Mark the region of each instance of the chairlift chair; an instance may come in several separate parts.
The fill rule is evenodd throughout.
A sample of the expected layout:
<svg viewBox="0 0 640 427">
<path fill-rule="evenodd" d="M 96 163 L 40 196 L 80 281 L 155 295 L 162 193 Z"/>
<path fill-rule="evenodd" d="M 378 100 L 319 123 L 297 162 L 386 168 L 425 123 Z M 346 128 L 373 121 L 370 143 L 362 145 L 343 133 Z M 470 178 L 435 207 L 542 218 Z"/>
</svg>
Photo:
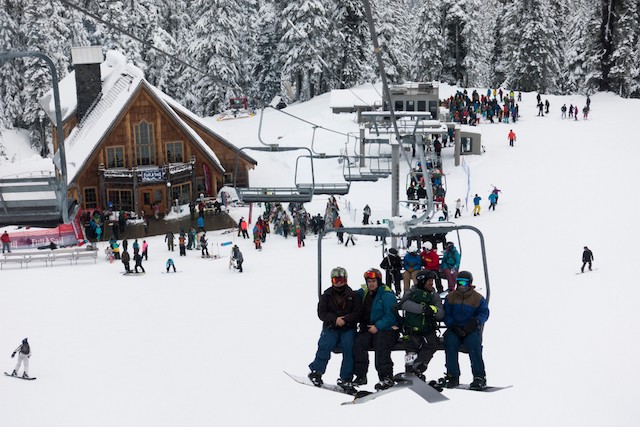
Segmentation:
<svg viewBox="0 0 640 427">
<path fill-rule="evenodd" d="M 346 181 L 334 183 L 320 183 L 315 181 L 315 177 L 311 179 L 315 182 L 312 183 L 299 182 L 298 175 L 299 159 L 310 157 L 306 155 L 302 155 L 296 159 L 295 176 L 296 187 L 301 191 L 312 191 L 314 195 L 346 195 L 349 191 L 351 183 Z M 339 159 L 344 156 L 338 155 L 327 155 L 323 153 L 319 153 L 312 157 L 317 160 L 322 159 Z"/>
</svg>

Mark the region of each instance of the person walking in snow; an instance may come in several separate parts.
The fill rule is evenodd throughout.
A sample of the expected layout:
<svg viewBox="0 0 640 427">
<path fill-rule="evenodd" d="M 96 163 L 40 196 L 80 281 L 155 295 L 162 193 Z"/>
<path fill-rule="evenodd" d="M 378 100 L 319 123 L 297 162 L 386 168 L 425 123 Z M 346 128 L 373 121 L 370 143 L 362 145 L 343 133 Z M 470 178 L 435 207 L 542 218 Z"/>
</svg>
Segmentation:
<svg viewBox="0 0 640 427">
<path fill-rule="evenodd" d="M 498 196 L 493 192 L 492 191 L 488 197 L 490 204 L 488 208 L 488 210 L 492 210 L 492 208 L 495 212 L 495 207 L 497 203 Z"/>
<path fill-rule="evenodd" d="M 364 206 L 363 213 L 363 218 L 362 223 L 363 225 L 367 225 L 369 224 L 369 220 L 371 213 L 371 209 L 368 204 Z"/>
<path fill-rule="evenodd" d="M 166 234 L 165 238 L 165 242 L 167 243 L 168 250 L 170 251 L 174 251 L 174 234 L 170 229 Z"/>
<path fill-rule="evenodd" d="M 124 250 L 121 256 L 121 260 L 125 268 L 125 273 L 127 274 L 131 272 L 130 265 L 130 256 L 128 252 L 129 251 Z"/>
<path fill-rule="evenodd" d="M 238 246 L 234 245 L 232 249 L 232 262 L 235 262 L 235 268 L 239 270 L 240 273 L 242 273 L 243 269 L 242 265 L 244 260 L 243 255 Z"/>
<path fill-rule="evenodd" d="M 473 213 L 474 216 L 479 216 L 480 214 L 481 209 L 480 202 L 483 199 L 477 194 L 475 194 L 475 196 L 473 199 L 474 206 Z"/>
<path fill-rule="evenodd" d="M 564 105 L 561 108 L 561 119 L 565 119 L 566 117 L 567 109 L 566 104 L 562 104 Z"/>
<path fill-rule="evenodd" d="M 350 241 L 352 245 L 355 245 L 355 238 L 353 234 L 349 233 L 347 233 L 347 237 L 345 241 L 345 248 L 346 246 L 347 248 Z"/>
<path fill-rule="evenodd" d="M 10 245 L 11 241 L 10 237 L 7 231 L 3 231 L 5 232 L 0 236 L 0 240 L 2 243 L 2 249 L 3 255 L 5 252 L 11 253 L 11 249 Z"/>
<path fill-rule="evenodd" d="M 147 244 L 146 240 L 143 240 L 142 249 L 142 251 L 141 255 L 146 259 L 144 260 L 148 260 L 148 242 Z"/>
<path fill-rule="evenodd" d="M 309 365 L 310 372 L 308 377 L 314 385 L 319 387 L 323 384 L 322 377 L 325 371 L 333 349 L 340 345 L 342 351 L 342 362 L 339 377 L 337 384 L 349 392 L 356 392 L 352 384 L 354 367 L 353 350 L 356 337 L 356 328 L 362 312 L 362 299 L 349 287 L 347 282 L 348 276 L 346 270 L 341 267 L 336 267 L 331 272 L 331 286 L 320 297 L 317 308 L 317 313 L 323 325 L 315 358 Z"/>
<path fill-rule="evenodd" d="M 592 271 L 592 262 L 594 259 L 592 251 L 586 246 L 584 246 L 583 254 L 582 255 L 582 259 L 583 263 L 581 268 L 581 272 L 584 272 L 584 267 L 588 264 L 589 271 Z"/>
<path fill-rule="evenodd" d="M 201 254 L 202 258 L 205 258 L 205 255 L 208 259 L 210 257 L 208 249 L 208 242 L 206 238 L 206 234 L 204 233 L 203 233 L 200 239 Z"/>
<path fill-rule="evenodd" d="M 459 197 L 456 201 L 454 218 L 457 218 L 461 216 L 461 210 L 464 205 L 463 204 L 460 198 Z"/>
<path fill-rule="evenodd" d="M 28 372 L 29 368 L 29 360 L 31 353 L 30 345 L 27 338 L 24 338 L 19 346 L 15 349 L 11 355 L 11 358 L 14 358 L 18 353 L 18 359 L 15 367 L 11 375 L 12 376 L 17 376 L 17 373 L 20 368 L 21 364 L 23 365 L 23 378 L 29 378 Z"/>
<path fill-rule="evenodd" d="M 513 131 L 512 129 L 511 129 L 508 135 L 509 144 L 512 148 L 514 145 L 515 140 L 516 142 L 516 135 Z"/>
</svg>

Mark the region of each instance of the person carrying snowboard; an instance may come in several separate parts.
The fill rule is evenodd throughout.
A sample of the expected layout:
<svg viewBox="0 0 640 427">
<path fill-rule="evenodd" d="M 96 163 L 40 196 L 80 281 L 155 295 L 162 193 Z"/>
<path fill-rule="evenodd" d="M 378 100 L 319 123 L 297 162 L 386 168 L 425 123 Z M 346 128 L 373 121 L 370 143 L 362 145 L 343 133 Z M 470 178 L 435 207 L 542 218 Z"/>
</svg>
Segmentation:
<svg viewBox="0 0 640 427">
<path fill-rule="evenodd" d="M 14 358 L 17 353 L 18 357 L 17 363 L 11 375 L 12 376 L 17 376 L 17 373 L 20 368 L 21 364 L 23 365 L 23 371 L 22 378 L 29 378 L 28 372 L 29 368 L 29 359 L 31 354 L 30 346 L 26 337 L 19 346 L 15 349 L 11 355 L 11 358 Z"/>
<path fill-rule="evenodd" d="M 582 255 L 582 259 L 583 263 L 581 268 L 581 272 L 584 273 L 584 269 L 587 264 L 588 264 L 589 271 L 592 271 L 592 262 L 594 258 L 592 252 L 587 246 L 584 246 L 583 254 Z"/>
</svg>

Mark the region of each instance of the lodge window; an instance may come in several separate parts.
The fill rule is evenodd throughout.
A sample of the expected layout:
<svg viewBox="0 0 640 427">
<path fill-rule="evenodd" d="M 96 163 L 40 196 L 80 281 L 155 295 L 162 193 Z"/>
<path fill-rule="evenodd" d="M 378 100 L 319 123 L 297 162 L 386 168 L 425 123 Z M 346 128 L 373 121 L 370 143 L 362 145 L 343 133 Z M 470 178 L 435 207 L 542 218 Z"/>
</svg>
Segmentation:
<svg viewBox="0 0 640 427">
<path fill-rule="evenodd" d="M 134 126 L 134 134 L 136 150 L 136 164 L 139 166 L 156 164 L 155 163 L 153 129 L 153 124 L 145 121 L 142 121 Z"/>
<path fill-rule="evenodd" d="M 198 176 L 200 177 L 196 177 L 196 188 L 197 194 L 204 193 L 205 190 L 204 177 Z"/>
<path fill-rule="evenodd" d="M 223 178 L 223 184 L 233 184 L 233 174 L 231 173 L 224 173 Z"/>
<path fill-rule="evenodd" d="M 401 100 L 396 100 L 394 103 L 394 107 L 395 111 L 404 111 L 404 102 Z"/>
<path fill-rule="evenodd" d="M 191 182 L 186 182 L 188 183 L 174 185 L 171 187 L 172 193 L 172 200 L 178 199 L 180 204 L 188 204 L 191 200 Z"/>
<path fill-rule="evenodd" d="M 124 146 L 115 146 L 113 147 L 107 147 L 106 152 L 107 150 L 107 168 L 124 168 Z"/>
<path fill-rule="evenodd" d="M 165 144 L 166 149 L 166 161 L 169 163 L 180 163 L 184 162 L 183 147 L 183 142 L 169 142 Z"/>
<path fill-rule="evenodd" d="M 133 211 L 132 194 L 132 190 L 108 190 L 107 193 L 108 202 L 110 206 L 113 206 L 113 210 L 119 211 L 117 210 Z"/>
<path fill-rule="evenodd" d="M 426 105 L 426 101 L 422 100 L 419 100 L 417 106 L 418 104 L 418 110 L 416 111 L 422 112 L 426 112 L 427 110 Z"/>
<path fill-rule="evenodd" d="M 415 101 L 411 100 L 408 100 L 406 103 L 406 111 L 415 111 Z"/>
<path fill-rule="evenodd" d="M 97 188 L 95 187 L 88 187 L 84 188 L 84 199 L 83 197 L 84 204 L 84 208 L 87 209 L 94 209 L 98 207 L 97 200 Z"/>
</svg>

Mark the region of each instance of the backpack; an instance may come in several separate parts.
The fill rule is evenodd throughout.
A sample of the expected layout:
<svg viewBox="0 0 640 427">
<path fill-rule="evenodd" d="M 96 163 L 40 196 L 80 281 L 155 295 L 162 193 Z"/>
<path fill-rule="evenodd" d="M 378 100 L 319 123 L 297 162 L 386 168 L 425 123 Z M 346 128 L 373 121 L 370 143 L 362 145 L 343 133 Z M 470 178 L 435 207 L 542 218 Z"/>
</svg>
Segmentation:
<svg viewBox="0 0 640 427">
<path fill-rule="evenodd" d="M 22 354 L 26 354 L 25 355 L 30 353 L 30 347 L 28 343 L 24 343 L 26 344 L 22 344 L 20 351 Z"/>
<path fill-rule="evenodd" d="M 423 334 L 430 330 L 435 330 L 437 326 L 435 321 L 432 316 L 428 321 L 424 314 L 405 312 L 404 325 L 404 330 L 407 335 L 416 334 Z M 432 305 L 432 294 L 424 290 L 417 289 L 411 293 L 410 301 L 426 306 Z"/>
</svg>

